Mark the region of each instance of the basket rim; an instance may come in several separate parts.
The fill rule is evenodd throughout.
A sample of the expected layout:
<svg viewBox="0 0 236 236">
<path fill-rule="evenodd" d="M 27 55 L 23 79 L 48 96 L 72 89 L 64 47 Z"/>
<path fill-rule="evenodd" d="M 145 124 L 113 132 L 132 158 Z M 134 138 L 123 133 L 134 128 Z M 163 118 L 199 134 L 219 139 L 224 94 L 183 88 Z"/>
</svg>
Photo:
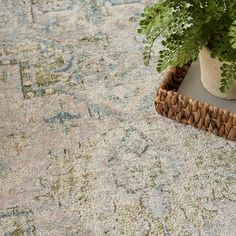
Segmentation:
<svg viewBox="0 0 236 236">
<path fill-rule="evenodd" d="M 199 101 L 193 98 L 178 93 L 178 89 L 185 77 L 192 63 L 191 62 L 181 67 L 169 67 L 163 74 L 163 79 L 160 84 L 157 90 L 155 102 L 155 107 L 157 112 L 162 115 L 166 117 L 181 123 L 192 125 L 198 128 L 206 131 L 211 132 L 217 135 L 231 140 L 236 141 L 236 113 L 230 111 L 226 109 L 221 109 L 214 105 L 211 105 L 206 102 Z"/>
</svg>

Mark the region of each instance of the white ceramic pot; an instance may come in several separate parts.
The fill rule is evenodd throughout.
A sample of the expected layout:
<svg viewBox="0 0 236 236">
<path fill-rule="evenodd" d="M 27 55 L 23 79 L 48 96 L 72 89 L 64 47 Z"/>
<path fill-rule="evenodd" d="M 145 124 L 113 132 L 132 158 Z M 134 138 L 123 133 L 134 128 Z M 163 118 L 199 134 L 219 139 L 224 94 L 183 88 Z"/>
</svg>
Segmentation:
<svg viewBox="0 0 236 236">
<path fill-rule="evenodd" d="M 236 81 L 233 83 L 229 90 L 228 90 L 224 93 L 222 93 L 219 89 L 221 86 L 221 70 L 222 62 L 220 62 L 218 58 L 213 58 L 212 59 L 210 50 L 207 48 L 203 48 L 200 53 L 199 55 L 201 68 L 201 81 L 203 85 L 203 86 L 208 92 L 217 97 L 225 99 L 236 99 Z"/>
</svg>

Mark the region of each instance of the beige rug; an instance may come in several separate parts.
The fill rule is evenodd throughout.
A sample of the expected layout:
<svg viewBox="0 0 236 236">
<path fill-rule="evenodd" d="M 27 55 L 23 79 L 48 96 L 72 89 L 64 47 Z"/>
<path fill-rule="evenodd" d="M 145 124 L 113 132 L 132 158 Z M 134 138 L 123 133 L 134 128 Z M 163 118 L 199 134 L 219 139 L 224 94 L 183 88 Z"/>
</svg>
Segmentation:
<svg viewBox="0 0 236 236">
<path fill-rule="evenodd" d="M 172 236 L 178 235 L 231 236 L 236 235 L 236 144 L 199 130 L 176 123 L 157 115 L 154 109 L 154 96 L 161 77 L 155 72 L 155 66 L 145 67 L 142 60 L 142 38 L 136 34 L 141 12 L 148 1 L 131 0 L 0 0 L 0 235 L 9 236 L 27 236 L 31 235 L 48 236 L 98 236 L 102 235 L 125 236 L 165 235 Z"/>
</svg>

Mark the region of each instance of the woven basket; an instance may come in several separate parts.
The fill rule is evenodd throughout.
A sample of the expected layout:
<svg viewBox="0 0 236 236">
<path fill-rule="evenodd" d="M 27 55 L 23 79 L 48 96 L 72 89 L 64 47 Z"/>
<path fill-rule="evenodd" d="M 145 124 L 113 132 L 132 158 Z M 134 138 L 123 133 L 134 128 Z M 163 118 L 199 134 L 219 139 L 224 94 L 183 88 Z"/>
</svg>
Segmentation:
<svg viewBox="0 0 236 236">
<path fill-rule="evenodd" d="M 157 112 L 162 115 L 166 117 L 176 121 L 187 125 L 191 125 L 203 130 L 213 133 L 218 136 L 226 138 L 233 141 L 236 141 L 236 114 L 230 112 L 225 110 L 220 109 L 214 106 L 209 105 L 206 103 L 200 102 L 177 93 L 177 91 L 185 76 L 191 64 L 190 63 L 180 68 L 170 68 L 165 75 L 163 80 L 157 92 L 155 103 L 155 107 Z"/>
</svg>

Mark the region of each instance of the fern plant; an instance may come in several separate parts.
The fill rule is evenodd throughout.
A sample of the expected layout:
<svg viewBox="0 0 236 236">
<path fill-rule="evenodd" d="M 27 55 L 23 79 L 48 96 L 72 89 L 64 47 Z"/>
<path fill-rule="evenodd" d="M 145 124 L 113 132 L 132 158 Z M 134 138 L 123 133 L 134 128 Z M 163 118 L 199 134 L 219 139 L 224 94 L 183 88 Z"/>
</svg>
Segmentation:
<svg viewBox="0 0 236 236">
<path fill-rule="evenodd" d="M 211 51 L 212 58 L 218 57 L 223 64 L 222 68 L 221 92 L 225 92 L 232 84 L 236 79 L 236 0 L 159 0 L 159 1 L 145 8 L 140 23 L 139 33 L 145 36 L 144 45 L 145 43 L 144 62 L 148 65 L 152 55 L 152 50 L 154 43 L 158 38 L 162 40 L 163 49 L 159 51 L 159 56 L 157 64 L 157 71 L 160 72 L 164 70 L 169 66 L 182 66 L 190 61 L 195 61 L 198 57 L 200 50 L 204 47 L 208 47 Z"/>
</svg>

